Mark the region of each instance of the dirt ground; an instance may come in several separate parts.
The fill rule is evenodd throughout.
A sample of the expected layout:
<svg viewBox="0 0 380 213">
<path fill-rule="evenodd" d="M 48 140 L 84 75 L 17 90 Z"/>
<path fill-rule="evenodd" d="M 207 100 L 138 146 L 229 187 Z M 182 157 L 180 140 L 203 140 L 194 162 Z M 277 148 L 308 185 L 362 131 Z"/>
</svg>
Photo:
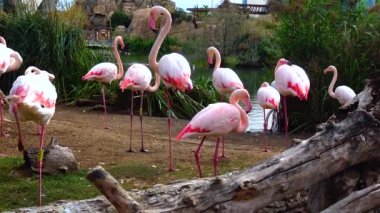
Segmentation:
<svg viewBox="0 0 380 213">
<path fill-rule="evenodd" d="M 150 151 L 147 153 L 132 153 L 128 152 L 130 135 L 129 131 L 130 125 L 130 119 L 129 115 L 126 111 L 116 110 L 109 110 L 109 125 L 112 129 L 103 129 L 103 112 L 100 110 L 95 110 L 90 107 L 76 107 L 72 106 L 58 105 L 54 116 L 47 128 L 46 141 L 45 146 L 50 140 L 51 136 L 55 136 L 61 145 L 72 148 L 81 168 L 88 168 L 93 167 L 99 164 L 102 165 L 110 166 L 129 161 L 142 162 L 146 162 L 164 169 L 167 167 L 168 150 L 167 131 L 167 122 L 165 118 L 151 117 L 144 117 L 144 135 L 145 147 Z M 226 153 L 231 161 L 236 160 L 248 161 L 254 163 L 265 159 L 285 149 L 283 134 L 269 134 L 269 141 L 271 152 L 262 152 L 262 148 L 264 143 L 265 135 L 256 133 L 244 133 L 242 134 L 232 134 L 225 137 L 225 147 Z M 186 125 L 188 121 L 182 120 L 174 119 L 173 124 L 173 142 L 174 164 L 177 168 L 181 163 L 189 163 L 193 164 L 194 158 L 192 151 L 196 149 L 199 139 L 197 138 L 186 139 L 181 142 L 175 141 L 175 137 L 180 130 Z M 23 156 L 17 149 L 17 128 L 14 122 L 9 121 L 8 113 L 4 111 L 6 120 L 5 123 L 5 132 L 10 135 L 6 137 L 0 137 L 0 154 L 3 156 Z M 38 147 L 37 125 L 32 122 L 26 122 L 21 124 L 25 142 L 24 147 Z M 140 148 L 140 143 L 141 139 L 140 132 L 139 117 L 135 115 L 133 123 L 133 147 L 137 152 Z M 214 147 L 214 141 L 211 139 L 206 141 L 202 149 L 202 158 L 212 160 Z M 289 135 L 289 142 L 294 138 L 298 138 L 302 139 L 307 138 L 307 135 Z"/>
</svg>

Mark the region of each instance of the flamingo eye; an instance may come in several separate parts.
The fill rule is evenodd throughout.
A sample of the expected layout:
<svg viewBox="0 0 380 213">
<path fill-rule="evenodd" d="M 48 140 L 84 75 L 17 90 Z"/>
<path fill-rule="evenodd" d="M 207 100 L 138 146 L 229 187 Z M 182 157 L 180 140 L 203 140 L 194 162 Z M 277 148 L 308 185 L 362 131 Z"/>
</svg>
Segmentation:
<svg viewBox="0 0 380 213">
<path fill-rule="evenodd" d="M 41 106 L 40 104 L 41 108 L 45 108 L 45 107 L 42 103 Z"/>
</svg>

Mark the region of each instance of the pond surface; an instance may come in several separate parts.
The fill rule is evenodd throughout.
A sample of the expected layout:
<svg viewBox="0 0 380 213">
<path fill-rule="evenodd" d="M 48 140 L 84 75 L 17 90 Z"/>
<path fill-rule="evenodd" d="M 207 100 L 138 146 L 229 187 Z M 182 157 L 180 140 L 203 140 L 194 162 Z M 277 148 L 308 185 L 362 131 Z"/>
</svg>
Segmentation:
<svg viewBox="0 0 380 213">
<path fill-rule="evenodd" d="M 250 119 L 250 124 L 246 131 L 253 132 L 258 132 L 263 130 L 263 111 L 261 107 L 257 104 L 256 98 L 256 94 L 261 84 L 265 81 L 272 82 L 274 78 L 272 69 L 257 68 L 245 67 L 243 68 L 239 67 L 233 68 L 233 69 L 241 79 L 245 87 L 248 91 L 250 93 L 253 107 L 252 111 L 248 114 Z M 205 60 L 203 61 L 195 60 L 189 62 L 192 69 L 192 78 L 195 79 L 201 76 L 211 76 L 212 72 L 208 67 L 207 61 Z M 122 59 L 125 65 L 125 67 L 129 67 L 131 63 L 140 63 L 147 64 L 148 62 L 146 56 L 124 55 Z M 272 122 L 272 116 L 270 116 L 268 122 L 268 129 L 270 129 Z M 271 110 L 266 110 L 266 115 L 269 111 Z"/>
</svg>

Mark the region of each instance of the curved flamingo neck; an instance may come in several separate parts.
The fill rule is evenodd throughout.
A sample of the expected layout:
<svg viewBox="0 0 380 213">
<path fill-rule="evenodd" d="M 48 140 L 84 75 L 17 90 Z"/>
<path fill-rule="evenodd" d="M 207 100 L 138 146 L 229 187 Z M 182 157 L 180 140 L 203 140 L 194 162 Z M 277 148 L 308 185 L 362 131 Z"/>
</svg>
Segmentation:
<svg viewBox="0 0 380 213">
<path fill-rule="evenodd" d="M 6 43 L 6 42 L 4 38 L 0 36 L 0 43 L 5 44 L 3 45 L 7 46 Z"/>
<path fill-rule="evenodd" d="M 333 90 L 338 76 L 337 69 L 335 67 L 331 67 L 331 68 L 326 71 L 329 71 L 334 73 L 334 74 L 331 82 L 328 89 L 328 92 L 331 97 L 336 98 L 335 92 Z"/>
<path fill-rule="evenodd" d="M 15 51 L 12 51 L 10 55 L 14 60 L 12 60 L 12 63 L 8 66 L 8 70 L 10 71 L 17 70 L 20 66 L 22 64 L 23 60 L 19 53 Z"/>
<path fill-rule="evenodd" d="M 160 48 L 164 40 L 164 39 L 169 32 L 171 28 L 172 20 L 170 13 L 164 8 L 160 7 L 161 11 L 163 14 L 165 18 L 165 22 L 164 25 L 160 31 L 158 36 L 155 41 L 152 47 L 148 57 L 150 67 L 156 72 L 158 72 L 158 67 L 157 56 Z"/>
<path fill-rule="evenodd" d="M 145 90 L 149 92 L 154 92 L 159 88 L 160 84 L 161 77 L 156 71 L 155 73 L 155 82 L 153 86 L 151 86 L 149 85 L 147 89 Z"/>
<path fill-rule="evenodd" d="M 124 47 L 124 43 L 122 38 L 121 36 L 117 36 L 114 41 L 114 54 L 117 61 L 118 71 L 116 78 L 118 80 L 122 78 L 124 74 L 123 64 L 122 63 L 119 52 L 118 51 L 118 44 L 120 44 L 122 48 Z"/>
<path fill-rule="evenodd" d="M 235 106 L 239 110 L 240 116 L 240 122 L 239 126 L 236 130 L 236 132 L 244 132 L 247 128 L 249 124 L 249 119 L 246 113 L 237 102 L 244 99 L 244 94 L 242 91 L 244 90 L 238 92 L 236 91 L 232 94 L 230 98 L 229 103 Z"/>
<path fill-rule="evenodd" d="M 212 54 L 211 55 L 212 58 L 215 54 L 216 61 L 215 62 L 214 71 L 218 69 L 219 67 L 220 69 L 221 61 L 221 56 L 219 50 L 214 47 L 210 47 L 209 50 Z"/>
</svg>

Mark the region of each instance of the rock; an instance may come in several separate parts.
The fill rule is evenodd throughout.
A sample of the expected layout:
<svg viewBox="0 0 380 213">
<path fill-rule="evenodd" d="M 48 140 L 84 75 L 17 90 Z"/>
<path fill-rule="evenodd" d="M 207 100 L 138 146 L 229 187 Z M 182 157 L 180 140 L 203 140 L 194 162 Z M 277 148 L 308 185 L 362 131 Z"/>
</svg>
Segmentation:
<svg viewBox="0 0 380 213">
<path fill-rule="evenodd" d="M 61 146 L 58 144 L 58 140 L 52 137 L 51 143 L 44 149 L 43 166 L 43 173 L 48 174 L 55 174 L 64 173 L 75 172 L 79 171 L 78 165 L 74 155 L 70 148 Z M 30 167 L 33 172 L 38 172 L 38 163 L 37 159 L 39 150 L 39 148 L 30 148 L 23 151 L 24 152 L 25 167 L 29 168 Z"/>
</svg>

